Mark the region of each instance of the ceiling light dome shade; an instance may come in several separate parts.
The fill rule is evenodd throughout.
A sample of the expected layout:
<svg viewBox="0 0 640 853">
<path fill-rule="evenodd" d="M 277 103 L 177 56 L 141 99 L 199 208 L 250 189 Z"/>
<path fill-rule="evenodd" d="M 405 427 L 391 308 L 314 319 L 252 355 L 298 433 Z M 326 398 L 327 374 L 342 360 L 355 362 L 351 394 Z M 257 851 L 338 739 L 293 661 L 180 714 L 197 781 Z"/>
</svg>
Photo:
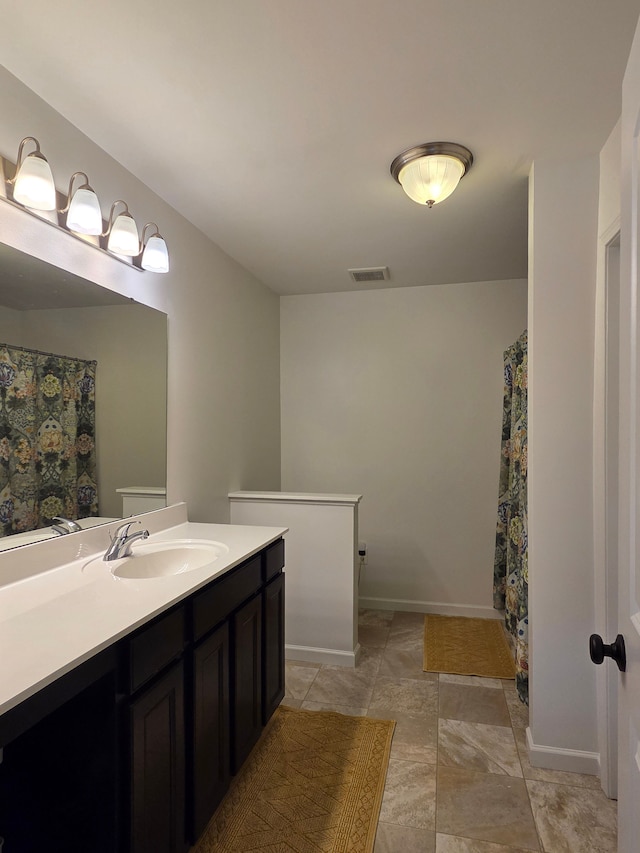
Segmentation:
<svg viewBox="0 0 640 853">
<path fill-rule="evenodd" d="M 399 180 L 406 194 L 415 202 L 431 206 L 444 200 L 452 194 L 464 173 L 464 168 L 461 162 L 453 157 L 437 155 L 434 155 L 418 159 L 408 164 L 400 171 Z"/>
<path fill-rule="evenodd" d="M 101 208 L 96 193 L 87 185 L 76 190 L 69 205 L 66 222 L 68 229 L 74 232 L 86 235 L 100 235 L 103 227 Z"/>
<path fill-rule="evenodd" d="M 149 237 L 147 241 L 142 255 L 141 262 L 142 268 L 148 271 L 159 273 L 167 273 L 169 270 L 169 261 L 167 245 L 164 239 L 158 234 Z"/>
<path fill-rule="evenodd" d="M 468 149 L 455 143 L 427 143 L 408 150 L 395 158 L 391 165 L 391 174 L 401 185 L 406 194 L 415 202 L 431 207 L 450 196 L 473 163 L 473 156 Z"/>
<path fill-rule="evenodd" d="M 45 157 L 41 154 L 38 141 L 32 137 L 26 137 L 20 144 L 16 174 L 13 183 L 13 200 L 32 209 L 49 211 L 56 209 L 56 191 L 51 169 Z M 22 160 L 22 153 L 24 145 L 28 140 L 36 143 L 36 150 Z"/>
</svg>

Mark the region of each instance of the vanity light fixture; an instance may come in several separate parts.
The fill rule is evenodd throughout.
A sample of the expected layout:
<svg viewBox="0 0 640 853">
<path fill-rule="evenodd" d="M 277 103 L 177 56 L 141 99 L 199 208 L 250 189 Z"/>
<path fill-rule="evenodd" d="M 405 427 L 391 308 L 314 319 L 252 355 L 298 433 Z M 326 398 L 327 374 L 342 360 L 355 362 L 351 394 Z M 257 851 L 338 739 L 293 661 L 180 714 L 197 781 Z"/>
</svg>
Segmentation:
<svg viewBox="0 0 640 853">
<path fill-rule="evenodd" d="M 39 141 L 33 137 L 27 136 L 20 142 L 15 177 L 9 181 L 13 186 L 13 200 L 25 206 L 37 210 L 49 211 L 56 209 L 56 191 L 51 169 L 46 158 L 41 154 Z M 23 159 L 24 147 L 27 142 L 35 142 L 36 149 Z"/>
<path fill-rule="evenodd" d="M 5 178 L 5 191 L 0 197 L 2 201 L 25 210 L 50 226 L 69 233 L 79 239 L 85 235 L 96 236 L 99 240 L 82 242 L 100 251 L 115 255 L 117 260 L 141 272 L 145 270 L 158 273 L 169 272 L 169 260 L 167 246 L 156 223 L 150 222 L 144 227 L 140 241 L 136 224 L 124 200 L 119 199 L 112 204 L 105 231 L 100 203 L 84 171 L 75 171 L 71 177 L 65 206 L 59 210 L 55 184 L 50 166 L 40 149 L 40 142 L 30 135 L 20 141 L 16 165 L 0 155 L 0 174 L 14 176 Z M 39 215 L 39 211 L 56 211 L 56 219 Z M 32 143 L 36 149 L 25 156 L 24 151 L 26 143 Z M 115 216 L 118 204 L 124 208 Z M 78 186 L 77 179 L 83 180 Z M 152 229 L 147 237 L 147 229 Z"/>
<path fill-rule="evenodd" d="M 160 273 L 167 273 L 169 270 L 169 262 L 168 251 L 166 243 L 159 231 L 158 226 L 154 223 L 146 223 L 143 229 L 142 236 L 142 241 L 143 249 L 141 259 L 141 265 L 143 269 L 153 272 Z M 146 234 L 147 228 L 154 228 L 155 232 L 146 239 Z"/>
<path fill-rule="evenodd" d="M 106 231 L 101 236 L 108 236 L 107 250 L 116 254 L 133 257 L 140 253 L 140 245 L 136 223 L 129 211 L 127 203 L 120 199 L 112 204 Z M 117 215 L 114 221 L 114 210 L 118 204 L 124 205 L 125 210 Z"/>
<path fill-rule="evenodd" d="M 473 155 L 469 149 L 456 143 L 446 142 L 431 142 L 408 149 L 396 157 L 391 164 L 390 170 L 393 177 L 402 187 L 406 194 L 413 200 L 430 208 L 450 196 L 473 163 Z"/>
<path fill-rule="evenodd" d="M 78 171 L 73 174 L 70 180 L 67 203 L 60 213 L 66 213 L 66 225 L 69 230 L 80 234 L 97 236 L 102 234 L 103 223 L 101 209 L 96 193 L 89 184 L 88 176 L 84 172 Z M 84 183 L 73 192 L 72 188 L 75 177 L 84 176 Z"/>
</svg>

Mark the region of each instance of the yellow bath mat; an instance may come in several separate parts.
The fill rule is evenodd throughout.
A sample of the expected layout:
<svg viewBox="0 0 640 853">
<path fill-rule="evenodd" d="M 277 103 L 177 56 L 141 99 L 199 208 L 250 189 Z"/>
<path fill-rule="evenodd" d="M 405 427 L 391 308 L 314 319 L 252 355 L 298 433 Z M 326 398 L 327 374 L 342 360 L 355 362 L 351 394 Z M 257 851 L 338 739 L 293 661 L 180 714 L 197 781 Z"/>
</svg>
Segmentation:
<svg viewBox="0 0 640 853">
<path fill-rule="evenodd" d="M 389 758 L 394 722 L 327 712 L 296 710 L 281 706 L 255 748 L 192 853 L 263 853 L 286 850 L 292 853 L 372 853 Z"/>
<path fill-rule="evenodd" d="M 505 679 L 515 679 L 515 667 L 514 658 L 506 638 L 501 620 L 435 615 L 425 615 L 423 670 L 427 672 L 439 672 L 464 675 L 472 675 Z"/>
</svg>

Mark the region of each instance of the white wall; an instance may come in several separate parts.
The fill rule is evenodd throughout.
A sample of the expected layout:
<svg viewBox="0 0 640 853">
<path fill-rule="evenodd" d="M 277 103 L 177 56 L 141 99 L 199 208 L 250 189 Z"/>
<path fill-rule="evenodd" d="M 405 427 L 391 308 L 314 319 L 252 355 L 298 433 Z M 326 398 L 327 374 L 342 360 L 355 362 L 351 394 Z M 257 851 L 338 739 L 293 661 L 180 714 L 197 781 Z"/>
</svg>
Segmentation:
<svg viewBox="0 0 640 853">
<path fill-rule="evenodd" d="M 528 492 L 531 701 L 530 714 L 534 761 L 554 767 L 554 748 L 592 753 L 592 765 L 581 769 L 597 771 L 595 668 L 589 660 L 588 643 L 594 619 L 592 479 L 592 443 L 594 330 L 599 164 L 596 156 L 579 160 L 535 163 L 530 177 L 529 378 Z"/>
<path fill-rule="evenodd" d="M 360 652 L 358 645 L 358 610 L 356 553 L 358 536 L 358 495 L 307 495 L 267 492 L 235 492 L 231 499 L 231 520 L 233 524 L 244 524 L 289 528 L 286 537 L 285 654 L 288 659 L 354 667 Z"/>
<path fill-rule="evenodd" d="M 167 241 L 171 256 L 171 272 L 165 276 L 141 273 L 20 211 L 0 202 L 0 233 L 4 242 L 168 313 L 169 362 L 168 371 L 168 501 L 187 501 L 192 520 L 225 522 L 229 516 L 227 491 L 247 487 L 277 490 L 280 484 L 279 409 L 279 302 L 274 294 L 141 183 L 5 70 L 0 68 L 0 154 L 15 162 L 18 144 L 26 134 L 37 137 L 52 166 L 59 189 L 66 190 L 71 173 L 79 169 L 86 171 L 102 202 L 105 216 L 113 199 L 125 198 L 140 227 L 147 221 L 156 221 Z"/>
<path fill-rule="evenodd" d="M 3 305 L 0 309 L 0 344 L 12 343 L 17 345 L 21 345 L 22 335 L 22 316 L 23 312 L 6 308 Z"/>
<path fill-rule="evenodd" d="M 281 298 L 282 488 L 288 491 L 363 493 L 359 517 L 360 539 L 367 542 L 368 558 L 359 594 L 368 605 L 419 609 L 480 608 L 480 615 L 492 615 L 492 586 L 503 395 L 503 352 L 526 328 L 527 281 L 519 280 L 286 297 Z"/>
</svg>

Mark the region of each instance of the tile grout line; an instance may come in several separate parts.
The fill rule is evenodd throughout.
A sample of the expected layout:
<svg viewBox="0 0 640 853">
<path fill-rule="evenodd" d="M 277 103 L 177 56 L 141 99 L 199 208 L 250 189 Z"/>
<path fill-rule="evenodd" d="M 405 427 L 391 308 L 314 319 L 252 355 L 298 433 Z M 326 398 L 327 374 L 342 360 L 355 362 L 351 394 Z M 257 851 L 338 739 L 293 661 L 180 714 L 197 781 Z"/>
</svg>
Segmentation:
<svg viewBox="0 0 640 853">
<path fill-rule="evenodd" d="M 545 848 L 536 817 L 525 775 L 525 770 L 516 738 L 515 728 L 510 706 L 505 697 L 505 701 L 508 710 L 511 723 L 512 736 L 523 776 L 523 781 L 525 790 L 538 840 L 540 852 L 545 853 Z"/>
</svg>

